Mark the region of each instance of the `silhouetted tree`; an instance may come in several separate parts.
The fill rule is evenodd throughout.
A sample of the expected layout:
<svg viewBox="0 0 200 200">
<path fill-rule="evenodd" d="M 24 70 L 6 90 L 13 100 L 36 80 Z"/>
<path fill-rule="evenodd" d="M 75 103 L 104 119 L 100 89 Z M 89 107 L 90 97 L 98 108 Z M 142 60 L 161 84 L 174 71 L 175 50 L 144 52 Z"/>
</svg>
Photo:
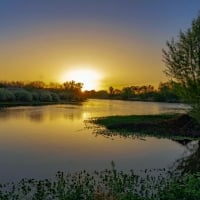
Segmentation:
<svg viewBox="0 0 200 200">
<path fill-rule="evenodd" d="M 64 87 L 65 90 L 69 91 L 80 92 L 83 86 L 83 84 L 78 82 L 77 84 L 76 82 L 72 80 L 72 81 L 67 82 L 63 83 Z"/>
<path fill-rule="evenodd" d="M 14 93 L 15 97 L 17 101 L 26 101 L 24 102 L 28 101 L 28 102 L 32 101 L 32 97 L 31 93 L 23 89 L 19 89 L 21 90 L 16 90 Z"/>
<path fill-rule="evenodd" d="M 180 100 L 180 98 L 176 95 L 173 82 L 162 82 L 160 83 L 158 88 L 159 92 L 156 97 L 156 99 L 160 101 L 175 102 L 179 102 Z"/>
<path fill-rule="evenodd" d="M 31 82 L 25 85 L 26 88 L 35 89 L 42 89 L 47 87 L 45 83 L 41 81 L 34 81 L 32 82 Z"/>
<path fill-rule="evenodd" d="M 114 93 L 114 89 L 111 85 L 109 88 L 109 93 L 110 97 L 113 97 Z"/>
<path fill-rule="evenodd" d="M 0 89 L 0 101 L 14 101 L 15 99 L 15 95 L 7 89 L 1 88 Z"/>
<path fill-rule="evenodd" d="M 125 99 L 129 99 L 130 98 L 132 94 L 132 90 L 131 87 L 124 87 L 122 90 L 122 98 Z"/>
<path fill-rule="evenodd" d="M 185 98 L 187 102 L 191 104 L 193 108 L 192 111 L 193 116 L 200 121 L 200 14 L 198 17 L 192 21 L 191 29 L 190 27 L 186 32 L 180 31 L 179 36 L 177 42 L 173 39 L 169 42 L 168 40 L 166 44 L 167 46 L 167 50 L 163 50 L 163 59 L 166 65 L 165 74 L 177 83 L 176 85 L 177 89 L 177 94 Z"/>
</svg>

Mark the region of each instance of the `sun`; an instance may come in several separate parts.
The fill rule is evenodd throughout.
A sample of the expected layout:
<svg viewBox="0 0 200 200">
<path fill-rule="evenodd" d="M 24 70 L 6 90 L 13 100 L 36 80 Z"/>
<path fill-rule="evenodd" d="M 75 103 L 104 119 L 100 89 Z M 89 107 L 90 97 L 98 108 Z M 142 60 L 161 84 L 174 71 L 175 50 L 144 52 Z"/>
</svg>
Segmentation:
<svg viewBox="0 0 200 200">
<path fill-rule="evenodd" d="M 97 72 L 97 71 L 89 69 L 78 69 L 76 70 L 72 70 L 64 73 L 61 79 L 62 82 L 68 81 L 72 81 L 79 82 L 83 83 L 83 87 L 82 89 L 83 91 L 88 90 L 94 90 L 98 89 L 99 85 L 100 77 L 100 73 Z"/>
</svg>

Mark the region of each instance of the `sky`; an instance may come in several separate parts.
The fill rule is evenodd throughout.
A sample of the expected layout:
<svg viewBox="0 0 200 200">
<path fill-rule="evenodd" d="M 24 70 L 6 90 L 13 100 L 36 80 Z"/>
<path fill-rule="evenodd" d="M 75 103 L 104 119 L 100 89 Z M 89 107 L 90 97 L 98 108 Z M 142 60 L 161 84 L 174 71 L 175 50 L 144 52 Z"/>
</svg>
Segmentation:
<svg viewBox="0 0 200 200">
<path fill-rule="evenodd" d="M 168 80 L 163 71 L 165 66 L 162 60 L 162 49 L 166 47 L 166 41 L 173 37 L 177 38 L 180 30 L 185 30 L 190 27 L 192 19 L 197 17 L 200 7 L 200 0 L 0 0 L 0 80 L 13 81 L 28 81 L 61 82 L 80 79 L 84 81 L 86 79 L 93 81 L 94 89 L 106 89 L 110 86 L 117 88 L 134 85 L 146 85 L 150 84 L 156 86 L 162 81 Z M 73 72 L 76 77 L 69 77 Z M 79 76 L 84 75 L 84 80 Z"/>
</svg>

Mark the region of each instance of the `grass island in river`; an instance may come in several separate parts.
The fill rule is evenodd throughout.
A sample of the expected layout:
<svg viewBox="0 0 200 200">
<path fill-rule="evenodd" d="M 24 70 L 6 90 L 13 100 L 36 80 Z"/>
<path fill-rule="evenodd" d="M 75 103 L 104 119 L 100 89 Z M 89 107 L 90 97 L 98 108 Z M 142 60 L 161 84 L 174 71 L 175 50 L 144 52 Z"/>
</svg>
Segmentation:
<svg viewBox="0 0 200 200">
<path fill-rule="evenodd" d="M 116 131 L 120 134 L 126 135 L 137 134 L 145 134 L 162 137 L 171 137 L 194 138 L 199 139 L 200 137 L 200 125 L 195 119 L 191 117 L 187 114 L 162 114 L 158 115 L 139 115 L 117 116 L 110 116 L 97 118 L 91 121 L 97 124 L 105 126 L 108 129 L 112 131 Z"/>
</svg>

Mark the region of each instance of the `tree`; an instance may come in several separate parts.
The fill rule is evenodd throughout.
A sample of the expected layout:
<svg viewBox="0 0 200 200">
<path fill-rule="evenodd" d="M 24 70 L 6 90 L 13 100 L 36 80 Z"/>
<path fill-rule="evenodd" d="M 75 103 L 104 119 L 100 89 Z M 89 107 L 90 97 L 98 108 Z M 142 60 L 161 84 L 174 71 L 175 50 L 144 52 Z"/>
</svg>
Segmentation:
<svg viewBox="0 0 200 200">
<path fill-rule="evenodd" d="M 184 32 L 180 31 L 177 41 L 172 38 L 171 42 L 167 41 L 166 46 L 167 44 L 167 50 L 163 49 L 163 60 L 166 66 L 165 74 L 170 77 L 173 82 L 174 80 L 177 90 L 177 94 L 184 98 L 187 102 L 191 104 L 192 108 L 191 113 L 194 117 L 200 121 L 200 13 L 197 18 L 192 21 L 191 27 Z"/>
<path fill-rule="evenodd" d="M 156 96 L 156 100 L 160 101 L 171 102 L 180 102 L 180 100 L 178 96 L 176 94 L 174 90 L 174 83 L 172 82 L 161 82 L 158 87 L 158 92 Z"/>
<path fill-rule="evenodd" d="M 127 100 L 131 98 L 132 94 L 132 88 L 130 87 L 124 87 L 122 90 L 122 98 Z"/>
<path fill-rule="evenodd" d="M 114 89 L 111 85 L 109 88 L 109 94 L 111 98 L 114 94 Z"/>
</svg>

